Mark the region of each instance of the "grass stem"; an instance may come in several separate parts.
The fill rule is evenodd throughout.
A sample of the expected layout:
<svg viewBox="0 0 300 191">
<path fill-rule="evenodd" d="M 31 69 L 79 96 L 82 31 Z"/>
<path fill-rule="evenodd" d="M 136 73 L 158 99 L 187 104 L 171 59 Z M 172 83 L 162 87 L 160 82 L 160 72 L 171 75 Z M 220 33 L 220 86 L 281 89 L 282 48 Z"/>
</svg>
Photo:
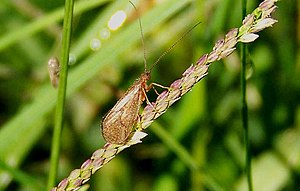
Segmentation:
<svg viewBox="0 0 300 191">
<path fill-rule="evenodd" d="M 199 166 L 197 162 L 193 157 L 176 139 L 170 135 L 170 133 L 166 130 L 158 123 L 153 123 L 150 129 L 155 135 L 161 139 L 164 144 L 165 145 L 176 155 L 177 155 L 180 160 L 192 171 L 197 173 L 201 176 L 204 183 L 209 189 L 209 190 L 216 191 L 227 191 L 227 189 L 222 187 L 214 178 L 210 173 L 203 168 Z"/>
<path fill-rule="evenodd" d="M 52 143 L 51 151 L 50 168 L 48 180 L 48 191 L 55 185 L 55 181 L 57 176 L 57 173 L 59 157 L 61 138 L 62 127 L 63 125 L 64 111 L 66 92 L 67 87 L 68 65 L 69 59 L 70 43 L 72 28 L 72 20 L 73 16 L 74 0 L 65 0 L 65 11 L 63 29 L 62 47 L 61 56 L 61 66 L 59 84 L 58 89 L 57 102 L 55 118 L 55 123 L 53 136 Z"/>
<path fill-rule="evenodd" d="M 247 87 L 246 76 L 247 56 L 247 45 L 245 44 L 241 44 L 241 59 L 242 63 L 241 76 L 241 84 L 242 104 L 242 123 L 244 131 L 245 157 L 245 171 L 247 178 L 248 190 L 251 191 L 253 190 L 252 182 L 251 163 L 251 156 L 249 138 L 248 116 L 248 108 L 246 98 L 246 85 Z M 246 17 L 246 14 L 247 0 L 242 0 L 242 19 Z"/>
</svg>

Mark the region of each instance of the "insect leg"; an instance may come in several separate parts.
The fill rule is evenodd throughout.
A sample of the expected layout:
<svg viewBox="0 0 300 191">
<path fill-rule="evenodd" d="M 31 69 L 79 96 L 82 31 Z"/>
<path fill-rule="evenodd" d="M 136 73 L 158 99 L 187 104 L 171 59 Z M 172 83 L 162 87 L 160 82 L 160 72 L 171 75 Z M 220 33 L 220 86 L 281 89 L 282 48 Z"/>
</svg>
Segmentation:
<svg viewBox="0 0 300 191">
<path fill-rule="evenodd" d="M 160 88 L 169 90 L 169 87 L 164 86 L 160 84 L 156 83 L 152 82 L 154 83 L 151 83 L 148 87 L 149 91 L 152 87 L 153 89 L 158 96 L 159 94 L 157 90 L 156 90 L 155 86 L 160 87 Z"/>
<path fill-rule="evenodd" d="M 145 97 L 146 103 L 151 105 L 152 107 L 152 105 L 147 96 L 146 92 L 147 92 L 152 88 L 151 83 L 146 89 L 142 88 L 142 92 L 144 97 Z"/>
</svg>

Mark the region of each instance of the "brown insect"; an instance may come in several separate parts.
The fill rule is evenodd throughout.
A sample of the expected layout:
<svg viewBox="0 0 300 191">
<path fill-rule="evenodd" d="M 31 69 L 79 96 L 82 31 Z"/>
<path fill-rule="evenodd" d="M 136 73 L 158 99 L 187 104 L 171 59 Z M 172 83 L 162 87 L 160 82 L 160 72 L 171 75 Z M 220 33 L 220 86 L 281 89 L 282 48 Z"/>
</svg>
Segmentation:
<svg viewBox="0 0 300 191">
<path fill-rule="evenodd" d="M 118 101 L 114 106 L 105 116 L 102 122 L 102 134 L 104 138 L 107 142 L 117 144 L 121 144 L 125 142 L 129 137 L 133 129 L 132 129 L 139 119 L 139 113 L 140 107 L 143 102 L 146 98 L 146 92 L 152 87 L 148 87 L 146 83 L 150 78 L 150 72 L 143 72 L 140 77 L 125 93 Z"/>
<path fill-rule="evenodd" d="M 59 77 L 60 67 L 59 60 L 55 57 L 51 57 L 48 62 L 48 70 L 52 86 L 56 88 L 58 85 L 59 81 Z"/>
<path fill-rule="evenodd" d="M 150 74 L 152 69 L 155 63 L 149 71 L 146 68 L 147 64 L 146 61 L 145 48 L 144 50 L 144 60 L 145 70 L 140 77 L 125 93 L 118 101 L 114 106 L 104 117 L 101 124 L 102 130 L 102 134 L 105 140 L 110 143 L 117 144 L 121 144 L 127 141 L 130 136 L 134 126 L 139 120 L 139 112 L 141 105 L 146 98 L 146 92 L 153 87 L 151 83 L 148 87 L 147 82 L 150 78 Z M 139 17 L 139 23 L 141 31 L 142 43 L 144 48 L 144 39 L 141 22 Z M 130 2 L 136 10 L 137 10 L 134 4 Z"/>
<path fill-rule="evenodd" d="M 148 71 L 147 68 L 145 49 L 144 47 L 144 60 L 145 70 L 140 77 L 125 93 L 118 101 L 114 106 L 104 117 L 101 123 L 102 130 L 102 134 L 105 140 L 110 143 L 117 144 L 123 144 L 129 139 L 134 127 L 139 120 L 139 111 L 141 106 L 145 99 L 148 100 L 146 94 L 152 87 L 154 85 L 164 88 L 165 87 L 155 83 L 151 83 L 148 87 L 147 82 L 150 78 L 150 75 L 153 68 L 168 52 L 194 28 L 200 23 L 199 21 L 194 27 L 189 30 L 160 56 Z M 139 17 L 139 22 L 142 40 L 143 48 L 144 46 L 144 39 L 141 22 Z M 136 10 L 137 10 L 134 4 L 130 2 Z"/>
</svg>

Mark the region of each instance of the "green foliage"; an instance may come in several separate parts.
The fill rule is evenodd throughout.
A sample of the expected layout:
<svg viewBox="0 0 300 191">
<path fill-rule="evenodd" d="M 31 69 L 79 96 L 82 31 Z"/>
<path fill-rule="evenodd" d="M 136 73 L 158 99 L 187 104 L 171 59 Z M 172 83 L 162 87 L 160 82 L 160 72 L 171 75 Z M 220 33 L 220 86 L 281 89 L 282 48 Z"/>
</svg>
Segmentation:
<svg viewBox="0 0 300 191">
<path fill-rule="evenodd" d="M 150 127 L 142 144 L 133 147 L 123 152 L 92 177 L 90 190 L 160 190 L 166 188 L 174 190 L 245 190 L 243 129 L 241 123 L 240 84 L 239 80 L 240 66 L 239 57 L 236 51 L 228 58 L 211 66 L 208 77 L 199 84 L 170 109 Z M 62 1 L 57 1 L 53 4 L 42 1 L 13 1 L 5 0 L 0 2 L 0 102 L 1 106 L 0 121 L 0 189 L 15 190 L 39 190 L 46 182 L 49 170 L 49 160 L 57 90 L 52 87 L 47 76 L 47 60 L 52 56 L 59 56 L 64 5 Z M 136 13 L 127 1 L 89 0 L 91 1 L 78 1 L 75 7 L 71 54 L 76 57 L 76 61 L 69 69 L 65 115 L 59 171 L 59 180 L 69 175 L 72 169 L 77 168 L 97 149 L 104 145 L 99 126 L 101 118 L 115 103 L 119 94 L 128 88 L 143 70 L 143 54 Z M 249 46 L 249 52 L 252 64 L 248 68 L 247 100 L 249 111 L 249 130 L 250 142 L 253 155 L 253 178 L 254 190 L 274 191 L 279 190 L 291 191 L 299 188 L 300 160 L 299 142 L 300 138 L 299 75 L 299 30 L 296 34 L 298 24 L 294 16 L 298 11 L 296 1 L 280 1 L 274 16 L 279 22 L 273 27 L 259 33 L 260 38 Z M 215 41 L 231 28 L 240 26 L 241 6 L 235 0 L 195 1 L 167 0 L 157 4 L 152 1 L 134 1 L 141 16 L 149 66 L 185 31 L 200 20 L 203 23 L 175 47 L 153 70 L 151 81 L 167 86 L 203 54 L 210 51 Z M 91 39 L 99 38 L 109 19 L 117 10 L 124 10 L 128 15 L 127 21 L 116 31 L 111 31 L 110 38 L 103 40 L 100 48 L 94 51 L 90 47 Z M 251 1 L 247 10 L 252 11 L 260 1 Z M 156 94 L 150 91 L 149 99 L 154 100 Z"/>
</svg>

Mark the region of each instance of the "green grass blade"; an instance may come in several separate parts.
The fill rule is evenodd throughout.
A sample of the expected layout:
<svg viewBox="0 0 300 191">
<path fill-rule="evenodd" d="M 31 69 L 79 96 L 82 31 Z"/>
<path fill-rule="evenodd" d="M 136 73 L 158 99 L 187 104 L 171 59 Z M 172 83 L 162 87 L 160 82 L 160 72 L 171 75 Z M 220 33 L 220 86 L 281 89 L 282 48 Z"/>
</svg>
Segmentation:
<svg viewBox="0 0 300 191">
<path fill-rule="evenodd" d="M 53 135 L 51 151 L 50 169 L 49 173 L 48 184 L 48 191 L 54 186 L 57 175 L 58 166 L 60 149 L 61 141 L 61 134 L 63 126 L 66 94 L 67 87 L 68 71 L 69 56 L 71 40 L 72 28 L 73 17 L 74 1 L 72 0 L 67 0 L 65 4 L 65 14 L 63 29 L 62 47 L 61 62 L 60 78 L 59 83 L 57 101 L 55 120 L 55 125 Z"/>
<path fill-rule="evenodd" d="M 31 190 L 35 191 L 39 191 L 43 189 L 43 186 L 37 180 L 37 179 L 17 169 L 11 167 L 5 163 L 1 160 L 0 161 L 0 168 L 7 172 L 9 172 L 10 175 L 12 175 L 14 180 L 25 186 Z"/>
<path fill-rule="evenodd" d="M 244 131 L 245 149 L 245 170 L 247 178 L 248 188 L 249 191 L 253 190 L 252 180 L 251 165 L 251 163 L 250 142 L 249 141 L 248 112 L 248 108 L 247 104 L 246 95 L 247 94 L 246 89 L 247 84 L 246 79 L 247 56 L 247 45 L 245 44 L 241 44 L 241 60 L 242 64 L 241 71 L 241 85 L 242 105 L 242 111 L 241 109 L 242 115 L 242 123 Z M 246 14 L 247 0 L 242 0 L 242 19 L 245 18 Z"/>
<path fill-rule="evenodd" d="M 10 33 L 9 33 L 1 38 L 0 39 L 0 51 L 1 51 L 17 42 L 34 34 L 40 31 L 45 29 L 52 24 L 53 24 L 63 19 L 63 7 L 61 7 L 51 13 L 46 15 L 35 21 L 30 23 L 22 28 L 21 28 Z M 87 2 L 86 1 L 82 1 L 78 2 L 75 6 L 74 13 L 74 15 L 77 15 L 103 4 L 109 0 L 91 0 Z"/>
<path fill-rule="evenodd" d="M 175 138 L 171 136 L 169 132 L 165 130 L 162 126 L 155 122 L 151 126 L 150 130 L 157 136 L 161 139 L 164 144 L 173 152 L 177 155 L 180 160 L 192 171 L 199 173 L 202 178 L 204 183 L 205 183 L 205 186 L 215 191 L 222 191 L 226 190 L 214 180 L 210 175 L 210 174 L 202 169 L 201 168 L 189 153 Z"/>
</svg>

